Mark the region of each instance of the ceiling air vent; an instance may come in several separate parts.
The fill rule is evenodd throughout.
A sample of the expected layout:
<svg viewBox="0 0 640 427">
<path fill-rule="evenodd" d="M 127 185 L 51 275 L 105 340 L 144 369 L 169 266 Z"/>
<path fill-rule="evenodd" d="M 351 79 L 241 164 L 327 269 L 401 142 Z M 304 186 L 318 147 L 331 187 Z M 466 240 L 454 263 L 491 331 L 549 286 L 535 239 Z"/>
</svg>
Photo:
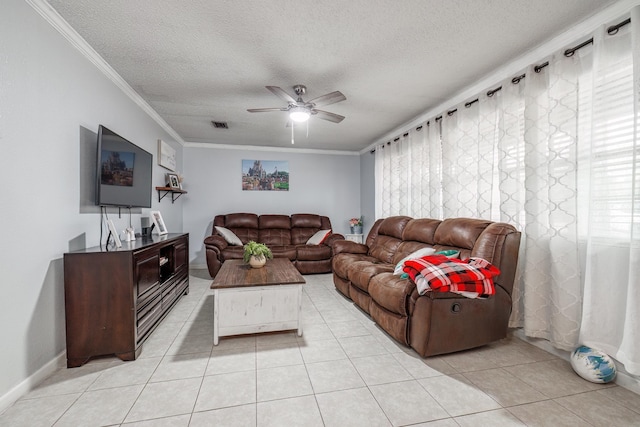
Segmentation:
<svg viewBox="0 0 640 427">
<path fill-rule="evenodd" d="M 212 124 L 214 128 L 219 129 L 228 129 L 228 123 L 226 122 L 211 121 Z"/>
</svg>

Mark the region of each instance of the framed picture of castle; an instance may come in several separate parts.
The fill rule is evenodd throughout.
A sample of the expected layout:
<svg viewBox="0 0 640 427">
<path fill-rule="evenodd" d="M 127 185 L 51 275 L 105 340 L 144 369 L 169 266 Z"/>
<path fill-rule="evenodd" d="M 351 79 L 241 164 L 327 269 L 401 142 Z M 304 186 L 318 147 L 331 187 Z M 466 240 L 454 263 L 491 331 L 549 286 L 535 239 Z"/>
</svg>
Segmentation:
<svg viewBox="0 0 640 427">
<path fill-rule="evenodd" d="M 242 159 L 242 191 L 289 191 L 289 168 L 288 161 L 258 160 L 248 160 Z"/>
</svg>

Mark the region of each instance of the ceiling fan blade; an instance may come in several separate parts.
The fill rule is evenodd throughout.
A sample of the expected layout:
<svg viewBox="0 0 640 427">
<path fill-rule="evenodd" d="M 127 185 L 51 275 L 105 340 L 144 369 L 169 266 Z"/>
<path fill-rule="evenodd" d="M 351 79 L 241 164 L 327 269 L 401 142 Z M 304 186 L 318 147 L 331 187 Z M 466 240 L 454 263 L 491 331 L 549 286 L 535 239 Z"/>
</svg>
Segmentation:
<svg viewBox="0 0 640 427">
<path fill-rule="evenodd" d="M 307 102 L 313 104 L 316 106 L 324 106 L 339 102 L 346 100 L 346 97 L 339 91 L 335 91 L 316 98 L 311 100 Z"/>
<path fill-rule="evenodd" d="M 281 88 L 276 86 L 266 86 L 267 89 L 280 98 L 284 100 L 289 103 L 296 104 L 297 104 L 297 101 Z"/>
<path fill-rule="evenodd" d="M 329 112 L 326 111 L 313 109 L 312 112 L 316 117 L 336 123 L 340 123 L 345 117 L 340 115 Z"/>
<path fill-rule="evenodd" d="M 248 112 L 261 112 L 280 111 L 286 111 L 289 109 L 285 108 L 258 108 L 254 109 L 247 109 Z"/>
</svg>

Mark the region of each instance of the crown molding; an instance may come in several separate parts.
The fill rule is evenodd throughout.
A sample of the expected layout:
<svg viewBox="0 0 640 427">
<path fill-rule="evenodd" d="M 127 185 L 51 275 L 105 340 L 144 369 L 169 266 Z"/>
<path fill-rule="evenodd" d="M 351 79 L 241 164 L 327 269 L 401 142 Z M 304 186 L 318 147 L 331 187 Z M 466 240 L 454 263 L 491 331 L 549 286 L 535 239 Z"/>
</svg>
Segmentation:
<svg viewBox="0 0 640 427">
<path fill-rule="evenodd" d="M 301 154 L 311 154 L 334 155 L 359 156 L 360 152 L 354 151 L 328 150 L 315 149 L 295 148 L 279 147 L 263 146 L 241 145 L 220 144 L 212 143 L 186 142 L 184 144 L 184 148 L 197 148 L 218 149 L 229 150 L 252 151 L 283 152 Z"/>
<path fill-rule="evenodd" d="M 446 101 L 394 129 L 378 139 L 360 152 L 361 154 L 370 151 L 376 147 L 405 133 L 410 129 L 422 125 L 427 121 L 460 104 L 476 97 L 481 93 L 499 85 L 504 80 L 520 74 L 530 65 L 541 62 L 544 58 L 574 45 L 584 39 L 589 38 L 598 27 L 617 23 L 619 19 L 624 18 L 634 6 L 640 5 L 640 0 L 621 0 L 601 11 L 594 14 L 555 37 L 537 46 L 533 47 L 522 55 L 509 63 L 478 79 L 477 83 L 462 89 Z"/>
<path fill-rule="evenodd" d="M 127 96 L 145 112 L 161 127 L 179 143 L 184 146 L 184 141 L 172 127 L 139 95 L 87 42 L 83 37 L 78 34 L 60 14 L 45 0 L 24 0 L 87 59 L 93 64 Z"/>
</svg>

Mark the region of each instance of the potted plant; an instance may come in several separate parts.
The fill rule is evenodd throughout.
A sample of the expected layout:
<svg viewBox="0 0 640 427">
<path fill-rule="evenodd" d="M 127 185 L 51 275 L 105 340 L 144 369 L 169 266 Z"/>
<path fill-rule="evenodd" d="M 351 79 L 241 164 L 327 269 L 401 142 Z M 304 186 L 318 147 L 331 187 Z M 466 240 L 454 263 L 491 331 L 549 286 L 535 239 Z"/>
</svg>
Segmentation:
<svg viewBox="0 0 640 427">
<path fill-rule="evenodd" d="M 360 217 L 355 217 L 350 219 L 349 221 L 351 229 L 351 233 L 354 234 L 362 234 L 362 227 L 363 225 L 362 216 Z"/>
<path fill-rule="evenodd" d="M 244 262 L 250 264 L 254 268 L 259 268 L 264 266 L 267 259 L 272 259 L 273 255 L 270 249 L 264 244 L 253 241 L 249 241 L 248 243 L 244 245 L 244 253 L 243 258 Z"/>
</svg>

